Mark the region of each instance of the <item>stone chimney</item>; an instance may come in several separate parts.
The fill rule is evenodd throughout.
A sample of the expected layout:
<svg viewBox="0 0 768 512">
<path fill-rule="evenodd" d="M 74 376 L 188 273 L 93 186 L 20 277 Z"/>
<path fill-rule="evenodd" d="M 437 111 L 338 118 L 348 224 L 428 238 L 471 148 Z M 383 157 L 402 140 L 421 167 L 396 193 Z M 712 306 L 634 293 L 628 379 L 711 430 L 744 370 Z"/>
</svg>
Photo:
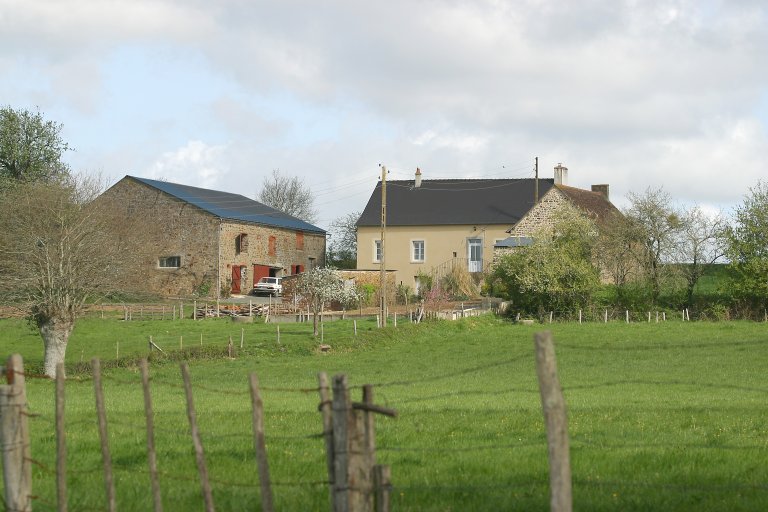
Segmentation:
<svg viewBox="0 0 768 512">
<path fill-rule="evenodd" d="M 568 168 L 562 165 L 562 163 L 558 163 L 558 165 L 554 167 L 554 181 L 555 185 L 567 185 L 568 177 Z"/>
<path fill-rule="evenodd" d="M 591 186 L 591 191 L 594 192 L 601 194 L 605 199 L 607 201 L 609 201 L 609 185 L 607 184 L 596 184 Z"/>
<path fill-rule="evenodd" d="M 421 184 L 422 174 L 420 170 L 421 169 L 417 167 L 415 174 L 415 177 L 414 188 L 419 188 Z"/>
</svg>

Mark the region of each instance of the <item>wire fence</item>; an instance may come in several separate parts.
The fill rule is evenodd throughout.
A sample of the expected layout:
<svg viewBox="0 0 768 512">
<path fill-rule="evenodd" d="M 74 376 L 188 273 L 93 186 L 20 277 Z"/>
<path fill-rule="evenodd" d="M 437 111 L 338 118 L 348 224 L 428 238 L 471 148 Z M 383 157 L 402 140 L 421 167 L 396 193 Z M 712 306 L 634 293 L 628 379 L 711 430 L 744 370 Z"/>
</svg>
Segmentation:
<svg viewBox="0 0 768 512">
<path fill-rule="evenodd" d="M 401 422 L 380 430 L 376 452 L 393 464 L 396 476 L 401 465 L 410 469 L 391 486 L 394 504 L 421 503 L 419 495 L 449 495 L 448 499 L 477 503 L 477 510 L 489 510 L 498 503 L 515 503 L 514 493 L 545 494 L 549 483 L 544 472 L 522 470 L 503 475 L 501 468 L 481 477 L 412 469 L 434 467 L 442 459 L 449 459 L 448 466 L 466 464 L 471 468 L 504 460 L 544 458 L 548 445 L 543 429 L 533 433 L 521 426 L 518 440 L 508 422 L 516 400 L 535 401 L 540 391 L 531 377 L 529 383 L 488 390 L 483 376 L 527 372 L 532 375 L 533 354 L 525 353 L 500 360 L 466 365 L 446 373 L 428 371 L 419 377 L 379 381 L 373 387 L 394 393 L 388 401 L 403 409 Z M 662 458 L 696 451 L 717 453 L 717 461 L 757 454 L 765 460 L 768 444 L 764 429 L 750 425 L 750 418 L 758 415 L 749 404 L 765 402 L 768 386 L 722 382 L 708 377 L 684 379 L 671 375 L 667 378 L 617 376 L 589 382 L 566 378 L 563 387 L 566 398 L 577 398 L 592 391 L 625 389 L 640 395 L 645 388 L 668 391 L 678 389 L 720 397 L 702 405 L 689 403 L 683 398 L 665 404 L 660 413 L 715 414 L 735 408 L 750 409 L 751 416 L 735 416 L 741 432 L 730 437 L 730 442 L 652 433 L 644 440 L 628 440 L 604 425 L 595 433 L 580 427 L 570 434 L 572 451 L 598 458 L 624 452 Z M 331 481 L 322 477 L 325 432 L 318 414 L 315 427 L 303 431 L 293 423 L 289 433 L 267 430 L 265 436 L 270 447 L 270 460 L 291 459 L 289 464 L 281 462 L 276 466 L 293 471 L 270 481 L 272 486 L 304 492 L 321 502 Z M 575 472 L 572 483 L 583 492 L 603 493 L 604 489 L 643 493 L 720 494 L 720 500 L 731 499 L 731 493 L 757 493 L 756 503 L 768 502 L 768 484 L 764 481 L 729 481 L 722 475 L 696 480 L 696 475 L 664 477 L 663 472 L 646 481 L 635 478 L 607 478 Z M 119 403 L 109 409 L 110 442 L 127 451 L 113 461 L 115 471 L 134 481 L 136 473 L 149 478 L 144 449 L 135 441 L 146 436 L 147 426 L 141 419 L 121 416 Z M 238 460 L 229 467 L 240 468 L 248 449 L 228 450 L 235 441 L 239 447 L 251 443 L 254 435 L 245 428 L 232 432 L 233 423 L 240 427 L 250 419 L 245 411 L 236 418 L 206 420 L 200 428 L 200 436 L 213 457 Z M 258 388 L 265 394 L 265 414 L 269 427 L 271 415 L 292 415 L 317 414 L 324 404 L 320 397 L 322 386 L 266 386 Z M 161 479 L 197 486 L 200 479 L 191 462 L 188 443 L 174 443 L 163 448 L 163 457 L 186 463 L 157 472 Z M 226 470 L 207 478 L 220 496 L 238 489 L 259 495 L 261 488 L 254 471 L 233 479 Z M 236 401 L 245 407 L 250 390 L 193 382 L 196 397 L 211 407 L 211 401 Z M 141 394 L 142 379 L 117 370 L 103 376 L 112 391 L 120 390 L 120 401 L 137 401 Z M 169 411 L 156 412 L 154 430 L 165 440 L 191 438 L 194 427 L 169 426 L 179 419 L 180 411 Z M 50 480 L 58 474 L 55 450 L 33 449 L 34 456 L 28 458 L 37 480 Z M 729 341 L 681 344 L 670 341 L 663 350 L 699 351 L 703 349 L 756 349 L 764 343 Z M 33 425 L 32 431 L 50 431 L 58 422 L 56 415 L 27 408 L 23 413 Z M 102 461 L 92 452 L 89 458 L 91 462 L 66 469 L 69 477 L 92 476 L 104 472 Z M 104 505 L 72 488 L 68 510 L 104 510 Z M 49 484 L 31 496 L 36 510 L 57 510 L 57 499 Z M 95 418 L 77 417 L 65 421 L 68 433 L 95 436 Z M 593 351 L 632 350 L 642 353 L 650 348 L 589 347 L 566 342 L 558 345 L 559 352 L 577 354 Z M 185 386 L 164 378 L 149 378 L 154 393 L 163 396 L 178 394 Z M 571 408 L 570 420 L 582 423 L 587 415 L 578 403 Z M 424 408 L 431 405 L 442 420 L 439 425 L 423 426 L 432 418 Z M 747 405 L 729 403 L 731 394 L 754 396 Z M 451 430 L 462 432 L 457 441 L 439 436 Z M 119 443 L 119 439 L 134 439 L 132 450 Z M 467 414 L 443 414 L 448 405 Z M 28 379 L 44 379 L 42 375 L 16 372 Z M 71 383 L 78 394 L 87 381 Z M 421 430 L 402 432 L 418 422 Z M 472 427 L 482 421 L 498 427 Z M 477 381 L 477 387 L 468 387 L 466 380 Z M 498 403 L 497 407 L 485 407 L 486 402 Z M 764 479 L 765 467 L 756 474 Z M 294 397 L 286 407 L 286 395 Z M 15 510 L 6 502 L 5 510 Z M 437 382 L 441 389 L 432 391 Z M 81 439 L 78 446 L 89 444 Z"/>
</svg>

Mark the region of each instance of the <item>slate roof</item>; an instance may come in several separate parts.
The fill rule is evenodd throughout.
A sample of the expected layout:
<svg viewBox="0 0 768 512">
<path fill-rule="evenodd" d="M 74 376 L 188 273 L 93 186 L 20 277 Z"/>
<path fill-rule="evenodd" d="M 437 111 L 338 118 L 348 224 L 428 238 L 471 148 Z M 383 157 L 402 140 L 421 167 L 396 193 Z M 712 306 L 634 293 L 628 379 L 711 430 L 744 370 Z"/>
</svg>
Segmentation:
<svg viewBox="0 0 768 512">
<path fill-rule="evenodd" d="M 494 224 L 514 225 L 530 210 L 534 203 L 535 179 L 523 179 L 456 179 L 422 180 L 420 188 L 414 188 L 414 180 L 397 180 L 387 181 L 387 226 Z M 376 186 L 356 226 L 379 226 L 381 217 L 381 181 Z M 539 179 L 539 198 L 554 186 L 554 179 Z"/>
<path fill-rule="evenodd" d="M 255 223 L 270 226 L 320 234 L 326 234 L 325 230 L 273 208 L 241 195 L 155 180 L 131 176 L 126 177 L 161 191 L 222 219 Z"/>
</svg>

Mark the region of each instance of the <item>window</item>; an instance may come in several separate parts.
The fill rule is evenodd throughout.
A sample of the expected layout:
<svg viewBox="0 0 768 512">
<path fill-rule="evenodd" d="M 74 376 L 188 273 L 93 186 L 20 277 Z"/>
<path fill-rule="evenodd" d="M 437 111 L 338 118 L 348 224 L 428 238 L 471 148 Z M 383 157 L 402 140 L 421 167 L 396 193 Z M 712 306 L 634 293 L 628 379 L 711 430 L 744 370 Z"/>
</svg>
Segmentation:
<svg viewBox="0 0 768 512">
<path fill-rule="evenodd" d="M 158 261 L 158 267 L 163 268 L 180 268 L 180 256 L 169 256 L 167 257 L 160 257 Z"/>
<path fill-rule="evenodd" d="M 308 265 L 310 269 L 312 269 L 316 268 L 317 264 L 316 259 L 311 257 L 309 258 L 308 259 Z"/>
<path fill-rule="evenodd" d="M 269 236 L 268 245 L 268 255 L 273 257 L 276 256 L 276 237 L 274 236 Z"/>
<path fill-rule="evenodd" d="M 296 249 L 299 250 L 304 250 L 304 234 L 301 232 L 297 232 L 296 235 Z"/>
<path fill-rule="evenodd" d="M 425 262 L 425 240 L 411 240 L 411 262 Z"/>
<path fill-rule="evenodd" d="M 235 250 L 236 254 L 241 254 L 239 253 L 247 252 L 248 248 L 248 234 L 242 233 L 236 237 L 235 242 Z"/>
<path fill-rule="evenodd" d="M 381 240 L 374 240 L 374 251 L 373 257 L 374 255 L 373 262 L 375 263 L 379 263 L 381 262 L 382 254 L 382 249 Z"/>
</svg>

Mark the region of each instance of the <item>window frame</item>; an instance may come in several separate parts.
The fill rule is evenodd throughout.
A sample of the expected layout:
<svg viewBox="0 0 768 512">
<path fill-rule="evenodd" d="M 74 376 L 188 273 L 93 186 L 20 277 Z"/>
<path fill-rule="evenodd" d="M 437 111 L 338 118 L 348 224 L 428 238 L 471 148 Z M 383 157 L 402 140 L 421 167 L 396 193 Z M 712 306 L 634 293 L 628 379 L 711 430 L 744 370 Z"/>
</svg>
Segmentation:
<svg viewBox="0 0 768 512">
<path fill-rule="evenodd" d="M 373 263 L 381 263 L 381 257 L 382 253 L 381 244 L 381 239 L 373 239 L 373 250 L 372 259 Z"/>
<path fill-rule="evenodd" d="M 425 263 L 426 259 L 426 241 L 423 239 L 411 239 L 410 244 L 410 259 L 411 263 Z M 417 244 L 420 243 L 421 247 L 420 246 L 421 254 L 421 259 L 417 258 Z"/>
<path fill-rule="evenodd" d="M 162 269 L 177 269 L 181 268 L 181 255 L 176 255 L 172 256 L 168 256 L 158 257 L 157 268 Z M 165 263 L 170 263 L 173 259 L 177 265 L 162 264 Z"/>
</svg>

